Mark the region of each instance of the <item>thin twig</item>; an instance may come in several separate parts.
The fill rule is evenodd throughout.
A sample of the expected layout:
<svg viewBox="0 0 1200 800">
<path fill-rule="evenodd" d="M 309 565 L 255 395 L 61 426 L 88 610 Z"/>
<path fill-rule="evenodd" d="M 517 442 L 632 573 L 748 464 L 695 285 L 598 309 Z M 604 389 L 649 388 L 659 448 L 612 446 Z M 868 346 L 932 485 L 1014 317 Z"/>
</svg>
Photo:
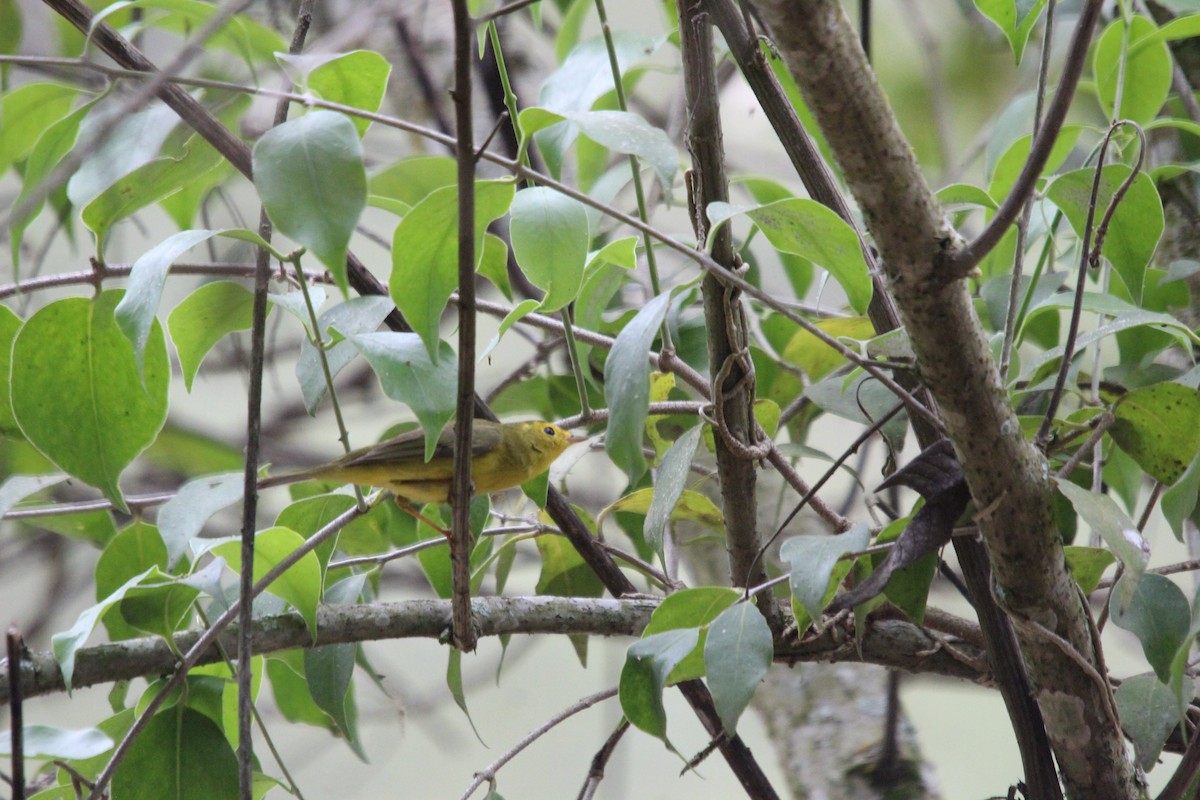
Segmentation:
<svg viewBox="0 0 1200 800">
<path fill-rule="evenodd" d="M 1087 0 L 1080 13 L 1054 97 L 1047 110 L 1044 122 L 1031 144 L 1030 153 L 1009 193 L 979 236 L 958 251 L 947 266 L 948 277 L 961 277 L 966 275 L 998 244 L 1010 225 L 1014 222 L 1032 191 L 1049 157 L 1064 122 L 1084 67 L 1093 31 L 1103 5 L 1102 0 Z"/>
<path fill-rule="evenodd" d="M 605 774 L 606 767 L 621 739 L 631 726 L 627 719 L 622 719 L 616 728 L 593 758 L 590 765 L 587 778 L 578 796 L 578 800 L 592 800 Z"/>
<path fill-rule="evenodd" d="M 999 368 L 1001 379 L 1006 380 L 1015 338 L 1018 300 L 1024 261 L 1024 250 L 1035 197 L 1032 193 L 1025 203 L 1017 227 L 1017 240 L 1014 252 L 1008 304 L 1006 313 Z M 1042 42 L 1041 58 L 1038 71 L 1032 136 L 1037 137 L 1041 125 L 1046 86 L 1048 79 L 1050 53 L 1053 41 L 1054 15 L 1056 2 L 1050 2 L 1047 7 Z"/>
<path fill-rule="evenodd" d="M 476 773 L 470 785 L 460 796 L 460 800 L 466 800 L 485 782 L 493 781 L 498 771 L 537 740 L 562 722 L 580 712 L 592 707 L 598 703 L 616 696 L 618 690 L 614 687 L 584 698 L 556 714 L 528 733 L 511 748 L 482 770 Z"/>
</svg>

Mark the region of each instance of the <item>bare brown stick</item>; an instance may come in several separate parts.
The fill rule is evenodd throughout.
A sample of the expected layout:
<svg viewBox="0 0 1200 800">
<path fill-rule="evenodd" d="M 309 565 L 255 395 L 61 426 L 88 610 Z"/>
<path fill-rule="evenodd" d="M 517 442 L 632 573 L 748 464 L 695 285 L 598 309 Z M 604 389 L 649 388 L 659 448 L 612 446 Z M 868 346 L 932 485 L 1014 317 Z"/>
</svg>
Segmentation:
<svg viewBox="0 0 1200 800">
<path fill-rule="evenodd" d="M 11 774 L 12 794 L 13 800 L 24 800 L 25 792 L 23 729 L 23 700 L 21 680 L 24 645 L 20 632 L 15 625 L 10 625 L 6 634 L 6 648 L 8 668 L 8 678 L 10 733 Z"/>
<path fill-rule="evenodd" d="M 454 472 L 450 492 L 452 516 L 450 557 L 452 574 L 453 638 L 455 646 L 466 652 L 474 651 L 477 639 L 471 615 L 471 563 L 470 501 L 472 493 L 471 473 L 473 449 L 471 440 L 476 398 L 474 385 L 475 373 L 475 226 L 474 189 L 476 164 L 473 127 L 472 94 L 472 28 L 466 0 L 453 0 L 455 85 L 452 94 L 455 113 L 458 207 L 458 316 L 459 330 L 454 452 Z"/>
<path fill-rule="evenodd" d="M 753 415 L 754 371 L 749 356 L 744 312 L 739 291 L 725 285 L 716 273 L 709 272 L 702 283 L 714 417 L 720 430 L 714 441 L 729 557 L 731 585 L 748 586 L 763 582 L 767 576 L 757 557 L 760 545 L 757 527 L 757 463 L 745 453 L 759 446 L 759 431 Z M 703 0 L 681 0 L 677 3 L 687 119 L 686 140 L 693 164 L 690 176 L 689 201 L 693 227 L 698 243 L 709 239 L 709 225 L 705 211 L 712 202 L 727 202 L 729 198 L 718 97 L 711 20 L 703 8 Z M 739 263 L 729 226 L 722 226 L 714 235 L 710 253 L 728 272 L 736 271 Z M 779 606 L 772 594 L 756 596 L 756 604 L 776 633 L 783 629 Z"/>
</svg>

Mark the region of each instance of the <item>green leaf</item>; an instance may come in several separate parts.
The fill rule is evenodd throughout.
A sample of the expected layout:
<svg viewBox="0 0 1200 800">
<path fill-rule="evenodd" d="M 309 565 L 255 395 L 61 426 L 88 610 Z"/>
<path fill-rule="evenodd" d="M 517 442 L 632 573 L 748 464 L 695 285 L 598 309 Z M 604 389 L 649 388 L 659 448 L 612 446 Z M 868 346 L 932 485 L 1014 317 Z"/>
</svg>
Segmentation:
<svg viewBox="0 0 1200 800">
<path fill-rule="evenodd" d="M 14 415 L 26 438 L 61 469 L 100 489 L 120 510 L 127 510 L 117 480 L 126 466 L 151 443 L 165 422 L 170 372 L 162 330 L 155 323 L 148 338 L 144 369 L 140 377 L 132 346 L 116 325 L 114 310 L 123 294 L 122 290 L 105 291 L 93 301 L 82 298 L 69 298 L 51 303 L 28 320 L 18 333 L 12 350 L 11 397 Z"/>
<path fill-rule="evenodd" d="M 1163 493 L 1160 505 L 1161 510 L 1178 540 L 1183 541 L 1184 521 L 1191 517 L 1200 499 L 1200 456 L 1196 456 L 1183 476 L 1169 489 Z"/>
<path fill-rule="evenodd" d="M 343 737 L 358 756 L 365 761 L 366 757 L 357 731 L 357 715 L 352 688 L 352 681 L 357 645 L 352 643 L 326 645 L 305 650 L 303 659 L 305 675 L 313 701 L 335 722 L 337 732 Z"/>
<path fill-rule="evenodd" d="M 0 54 L 17 54 L 21 44 L 23 31 L 23 20 L 19 3 L 15 0 L 0 0 Z"/>
<path fill-rule="evenodd" d="M 535 589 L 537 594 L 570 597 L 601 597 L 604 592 L 604 586 L 596 575 L 566 538 L 561 536 L 538 536 L 535 541 L 541 560 L 541 569 Z"/>
<path fill-rule="evenodd" d="M 605 400 L 611 412 L 605 438 L 605 448 L 613 462 L 626 473 L 630 483 L 636 483 L 647 467 L 642 452 L 643 425 L 648 412 L 650 368 L 648 358 L 650 348 L 670 306 L 670 292 L 664 292 L 643 306 L 618 335 L 605 363 Z"/>
<path fill-rule="evenodd" d="M 1164 230 L 1164 217 L 1161 199 L 1150 177 L 1144 173 L 1138 173 L 1113 215 L 1102 249 L 1102 255 L 1111 262 L 1136 303 L 1141 303 L 1145 271 Z M 1083 237 L 1095 174 L 1094 169 L 1081 169 L 1062 175 L 1048 185 L 1045 196 L 1063 211 L 1078 236 Z M 1095 224 L 1099 225 L 1111 203 L 1114 193 L 1130 174 L 1131 168 L 1123 164 L 1112 164 L 1104 167 L 1096 201 Z"/>
<path fill-rule="evenodd" d="M 83 120 L 101 98 L 95 98 L 72 111 L 49 127 L 40 137 L 26 160 L 21 193 L 11 207 L 13 210 L 24 205 L 28 198 L 41 187 L 43 181 L 73 149 Z M 44 204 L 45 200 L 32 204 L 22 215 L 10 217 L 11 233 L 11 251 L 14 281 L 18 278 L 23 234 L 29 223 L 37 217 Z"/>
<path fill-rule="evenodd" d="M 228 281 L 216 281 L 202 286 L 182 301 L 169 315 L 167 324 L 180 361 L 186 388 L 190 393 L 193 381 L 206 355 L 217 342 L 227 334 L 252 328 L 254 295 L 239 284 Z"/>
<path fill-rule="evenodd" d="M 60 84 L 44 82 L 34 82 L 7 91 L 0 102 L 0 118 L 4 124 L 0 128 L 0 176 L 8 171 L 9 167 L 27 157 L 46 130 L 70 111 L 72 102 L 80 94 L 77 88 Z"/>
<path fill-rule="evenodd" d="M 458 286 L 458 186 L 448 186 L 434 191 L 414 206 L 396 228 L 392 245 L 392 271 L 389 281 L 389 292 L 397 307 L 424 342 L 435 364 L 438 358 L 439 323 L 449 297 Z M 480 181 L 475 186 L 475 245 L 477 258 L 482 257 L 484 236 L 490 223 L 506 213 L 513 201 L 514 185 L 505 181 Z"/>
<path fill-rule="evenodd" d="M 948 210 L 954 205 L 979 206 L 987 209 L 994 210 L 998 208 L 998 204 L 985 189 L 969 184 L 957 183 L 943 187 L 935 193 L 942 206 Z"/>
<path fill-rule="evenodd" d="M 560 115 L 575 125 L 588 138 L 614 152 L 637 156 L 654 170 L 664 192 L 669 192 L 679 165 L 679 154 L 674 144 L 664 131 L 651 125 L 642 117 L 633 113 L 614 110 L 568 112 Z"/>
<path fill-rule="evenodd" d="M 349 241 L 366 202 L 367 184 L 361 143 L 356 128 L 347 117 L 337 113 L 317 110 L 273 128 L 260 138 L 253 150 L 253 172 L 255 182 L 267 213 L 279 231 L 313 252 L 331 272 L 343 292 L 348 291 L 345 260 Z"/>
<path fill-rule="evenodd" d="M 1158 758 L 1169 735 L 1179 722 L 1179 707 L 1171 689 L 1153 675 L 1143 674 L 1126 678 L 1116 690 L 1115 697 L 1122 730 L 1134 745 L 1139 768 L 1148 772 L 1157 764 Z"/>
<path fill-rule="evenodd" d="M 414 206 L 436 189 L 457 185 L 457 165 L 453 158 L 446 156 L 416 156 L 404 159 L 372 175 L 369 181 L 370 192 L 374 195 L 379 195 L 400 201 L 409 206 Z"/>
<path fill-rule="evenodd" d="M 510 236 L 514 255 L 531 282 L 546 293 L 539 306 L 546 312 L 557 311 L 577 299 L 587 261 L 590 238 L 587 214 L 580 202 L 547 188 L 533 187 L 517 192 L 511 204 Z"/>
<path fill-rule="evenodd" d="M 95 148 L 69 180 L 66 193 L 73 207 L 82 208 L 122 177 L 158 156 L 163 144 L 179 123 L 178 115 L 163 104 L 153 104 L 140 111 L 122 116 L 116 126 L 102 140 L 92 141 L 99 127 L 105 124 L 110 114 L 115 113 L 114 103 L 119 101 L 111 99 L 105 104 L 95 107 L 82 124 L 78 138 L 80 143 Z"/>
<path fill-rule="evenodd" d="M 221 48 L 241 58 L 252 68 L 256 62 L 269 62 L 275 52 L 287 50 L 287 42 L 269 28 L 243 15 L 235 15 L 206 41 L 206 48 Z M 175 32 L 181 35 L 192 34 L 220 10 L 209 3 L 198 0 L 138 0 L 126 4 L 116 3 L 105 11 L 126 6 L 136 6 L 149 9 L 156 9 L 166 13 L 147 15 L 147 26 Z M 93 25 L 99 21 L 103 14 L 99 14 Z"/>
<path fill-rule="evenodd" d="M 666 452 L 658 469 L 652 498 L 642 532 L 646 542 L 662 558 L 664 529 L 683 493 L 703 426 L 697 424 L 678 438 Z"/>
<path fill-rule="evenodd" d="M 483 349 L 479 357 L 479 363 L 488 358 L 510 328 L 524 318 L 538 309 L 541 304 L 538 300 L 525 299 L 505 315 L 495 334 Z"/>
<path fill-rule="evenodd" d="M 604 38 L 597 37 L 581 43 L 572 49 L 557 71 L 547 78 L 540 92 L 538 104 L 557 113 L 589 110 L 598 99 L 614 89 L 609 52 Z M 611 39 L 619 71 L 622 75 L 633 65 L 650 57 L 664 41 L 665 37 L 614 30 Z"/>
<path fill-rule="evenodd" d="M 72 686 L 76 652 L 86 641 L 91 634 L 100 618 L 114 605 L 124 598 L 125 594 L 145 580 L 155 580 L 168 577 L 153 567 L 132 577 L 103 600 L 83 611 L 72 626 L 66 630 L 55 634 L 52 638 L 52 651 L 63 677 L 64 686 L 70 691 Z"/>
<path fill-rule="evenodd" d="M 0 437 L 21 438 L 21 433 L 13 414 L 10 398 L 11 382 L 7 379 L 10 374 L 13 343 L 22 325 L 22 320 L 16 313 L 6 306 L 0 304 Z"/>
<path fill-rule="evenodd" d="M 155 526 L 142 522 L 134 522 L 116 534 L 104 548 L 95 566 L 95 598 L 100 601 L 117 590 L 123 584 L 135 576 L 155 567 L 164 572 L 168 569 L 168 559 L 165 546 Z M 119 615 L 109 613 L 103 620 L 111 639 L 116 640 L 135 637 L 138 632 Z"/>
<path fill-rule="evenodd" d="M 1176 483 L 1200 452 L 1200 391 L 1175 383 L 1160 383 L 1129 391 L 1120 398 L 1114 408 L 1115 422 L 1109 432 L 1117 445 L 1134 459 L 1152 478 L 1168 485 Z"/>
<path fill-rule="evenodd" d="M 731 735 L 735 732 L 738 719 L 750 701 L 759 683 L 769 670 L 773 655 L 773 640 L 771 631 L 761 613 L 751 602 L 741 602 L 727 609 L 711 623 L 704 647 L 704 655 L 707 680 L 717 712 L 727 733 Z"/>
<path fill-rule="evenodd" d="M 41 475 L 15 475 L 7 477 L 0 486 L 0 518 L 6 514 L 22 500 L 47 488 L 58 484 L 66 480 L 67 476 L 60 473 Z"/>
<path fill-rule="evenodd" d="M 31 759 L 65 759 L 70 760 L 91 758 L 113 749 L 115 741 L 97 728 L 91 728 L 74 730 L 58 728 L 44 725 L 27 725 L 22 728 L 23 748 L 22 756 Z M 11 730 L 0 731 L 0 755 L 11 755 Z"/>
<path fill-rule="evenodd" d="M 183 253 L 217 235 L 218 231 L 202 230 L 186 230 L 172 235 L 141 255 L 132 266 L 127 290 L 115 310 L 117 324 L 133 346 L 139 369 L 142 367 L 145 347 L 155 320 L 163 289 L 170 267 Z"/>
<path fill-rule="evenodd" d="M 834 569 L 844 554 L 865 549 L 870 540 L 870 532 L 865 524 L 857 524 L 849 530 L 836 536 L 803 535 L 793 537 L 784 542 L 780 551 L 781 558 L 787 562 L 791 569 L 790 584 L 794 600 L 812 620 L 819 620 L 828 598 L 836 591 L 836 585 L 833 581 Z"/>
<path fill-rule="evenodd" d="M 153 716 L 140 737 L 136 738 L 113 775 L 112 784 L 113 797 L 137 797 L 151 794 L 176 800 L 207 800 L 238 797 L 238 773 L 237 760 L 225 735 L 210 718 L 182 704 L 178 704 Z"/>
<path fill-rule="evenodd" d="M 1182 591 L 1169 579 L 1155 573 L 1146 573 L 1139 578 L 1127 572 L 1121 578 L 1110 597 L 1109 605 L 1112 622 L 1119 627 L 1133 632 L 1141 642 L 1144 653 L 1159 680 L 1165 683 L 1169 682 L 1171 666 L 1178 650 L 1187 642 L 1191 615 L 1190 606 Z M 1124 608 L 1119 601 L 1122 596 L 1129 596 L 1129 602 Z"/>
<path fill-rule="evenodd" d="M 1099 100 L 1107 119 L 1127 119 L 1139 124 L 1145 124 L 1156 117 L 1166 101 L 1171 88 L 1172 76 L 1172 57 L 1165 42 L 1157 39 L 1158 28 L 1147 18 L 1135 14 L 1130 16 L 1128 36 L 1130 51 L 1127 57 L 1123 54 L 1126 23 L 1119 15 L 1097 38 L 1093 51 L 1093 66 Z M 1122 97 L 1119 111 L 1113 111 L 1118 93 Z"/>
<path fill-rule="evenodd" d="M 1181 322 L 1168 314 L 1141 311 L 1128 313 L 1106 324 L 1080 334 L 1076 341 L 1075 353 L 1081 352 L 1095 342 L 1115 333 L 1143 326 L 1161 327 L 1183 345 L 1190 347 L 1193 342 L 1200 343 L 1200 338 Z M 1023 362 L 1021 372 L 1016 381 L 1026 381 L 1044 365 L 1061 357 L 1064 353 L 1064 345 L 1059 345 Z"/>
<path fill-rule="evenodd" d="M 1089 491 L 1065 479 L 1057 481 L 1059 491 L 1069 500 L 1076 511 L 1102 539 L 1125 567 L 1126 575 L 1132 579 L 1132 583 L 1124 583 L 1123 588 L 1127 590 L 1132 588 L 1145 571 L 1149 556 L 1149 548 L 1133 521 L 1117 505 L 1109 496 Z M 1124 595 L 1119 601 L 1122 608 L 1127 604 L 1129 597 Z"/>
<path fill-rule="evenodd" d="M 189 481 L 182 486 L 172 498 L 160 507 L 157 518 L 160 534 L 168 555 L 168 564 L 173 567 L 180 557 L 185 554 L 190 543 L 200 533 L 208 519 L 218 511 L 240 500 L 243 496 L 244 472 L 228 472 L 223 474 L 203 476 Z"/>
<path fill-rule="evenodd" d="M 441 352 L 441 359 L 437 361 L 430 360 L 426 347 L 415 333 L 379 332 L 348 337 L 354 346 L 364 355 L 379 379 L 384 392 L 389 398 L 407 404 L 417 418 L 425 432 L 426 460 L 432 457 L 437 439 L 454 414 L 457 385 L 457 374 L 453 350 L 444 342 L 438 342 Z"/>
<path fill-rule="evenodd" d="M 670 745 L 666 737 L 666 714 L 662 700 L 662 693 L 669 676 L 677 664 L 697 646 L 699 633 L 694 627 L 655 634 L 637 641 L 629 648 L 619 681 L 619 696 L 623 713 L 633 725 Z"/>
<path fill-rule="evenodd" d="M 332 720 L 316 705 L 308 688 L 308 683 L 303 674 L 303 653 L 298 650 L 290 650 L 280 653 L 276 653 L 267 658 L 266 670 L 270 682 L 275 703 L 283 717 L 290 722 L 300 722 L 333 730 Z"/>
<path fill-rule="evenodd" d="M 222 163 L 222 155 L 198 134 L 189 138 L 178 157 L 164 156 L 144 163 L 107 186 L 81 209 L 81 221 L 96 234 L 98 252 L 103 256 L 109 232 L 115 223 L 152 204 L 184 188 Z"/>
<path fill-rule="evenodd" d="M 320 565 L 315 554 L 310 551 L 267 587 L 267 591 L 289 603 L 301 614 L 314 638 L 316 634 L 316 613 L 321 594 L 322 575 Z M 256 583 L 277 564 L 290 555 L 304 543 L 304 539 L 297 533 L 287 528 L 276 526 L 255 533 L 255 545 L 253 578 Z M 235 538 L 218 544 L 211 548 L 211 553 L 223 557 L 234 572 L 241 572 L 241 542 Z"/>
<path fill-rule="evenodd" d="M 724 203 L 711 203 L 707 212 L 713 223 L 710 239 L 720 223 L 736 213 L 744 213 L 751 218 L 777 250 L 801 256 L 826 269 L 842 287 L 852 308 L 859 314 L 865 314 L 872 295 L 872 284 L 858 238 L 853 229 L 834 212 L 815 201 L 801 198 L 789 198 L 764 205 L 747 208 L 737 208 Z"/>
<path fill-rule="evenodd" d="M 1080 546 L 1067 546 L 1063 548 L 1067 565 L 1075 581 L 1079 584 L 1085 595 L 1090 595 L 1097 587 L 1105 570 L 1117 560 L 1111 551 L 1103 548 Z"/>
<path fill-rule="evenodd" d="M 357 50 L 321 59 L 323 63 L 312 68 L 307 77 L 307 88 L 325 100 L 372 112 L 378 112 L 385 93 L 391 68 L 386 59 L 378 53 L 366 50 Z M 360 137 L 365 134 L 372 121 L 359 117 L 350 117 Z M 276 58 L 281 60 L 311 57 L 307 56 L 293 56 L 277 53 Z"/>
<path fill-rule="evenodd" d="M 666 597 L 654 611 L 641 636 L 646 637 L 666 631 L 687 628 L 699 629 L 699 636 L 696 646 L 687 656 L 679 661 L 668 677 L 668 684 L 704 677 L 705 671 L 703 647 L 708 632 L 707 626 L 725 610 L 742 598 L 742 593 L 736 590 L 718 587 L 698 587 L 672 593 Z"/>
<path fill-rule="evenodd" d="M 472 729 L 480 743 L 484 744 L 467 707 L 462 677 L 462 651 L 456 648 L 451 648 L 449 654 L 446 678 L 448 687 L 456 704 L 461 709 L 471 725 Z"/>
<path fill-rule="evenodd" d="M 121 619 L 137 631 L 157 635 L 166 638 L 186 627 L 192 606 L 201 589 L 182 581 L 172 580 L 152 585 L 141 585 L 131 588 L 120 602 L 118 608 Z M 172 646 L 174 642 L 168 641 L 168 646 Z"/>
<path fill-rule="evenodd" d="M 321 313 L 318 318 L 318 327 L 327 346 L 325 357 L 331 376 L 336 377 L 344 367 L 348 365 L 358 353 L 352 342 L 340 341 L 332 347 L 328 346 L 330 330 L 336 331 L 343 338 L 376 331 L 394 306 L 390 298 L 379 296 L 361 296 L 352 298 Z M 307 336 L 302 343 L 295 370 L 303 394 L 306 409 L 310 415 L 314 415 L 327 390 L 326 378 L 318 350 Z M 303 314 L 307 323 L 307 309 Z"/>
<path fill-rule="evenodd" d="M 975 0 L 975 7 L 998 27 L 1009 41 L 1016 63 L 1019 64 L 1030 33 L 1037 20 L 1047 0 Z"/>
</svg>

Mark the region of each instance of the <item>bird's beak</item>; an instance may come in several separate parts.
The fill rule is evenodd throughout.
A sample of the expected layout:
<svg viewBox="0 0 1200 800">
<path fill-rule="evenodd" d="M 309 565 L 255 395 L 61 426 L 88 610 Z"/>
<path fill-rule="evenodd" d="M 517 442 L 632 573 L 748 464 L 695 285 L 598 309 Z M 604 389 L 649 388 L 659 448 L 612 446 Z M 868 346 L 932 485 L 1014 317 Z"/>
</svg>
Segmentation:
<svg viewBox="0 0 1200 800">
<path fill-rule="evenodd" d="M 573 435 L 567 440 L 572 444 L 581 443 L 587 441 L 589 437 L 586 435 Z"/>
</svg>

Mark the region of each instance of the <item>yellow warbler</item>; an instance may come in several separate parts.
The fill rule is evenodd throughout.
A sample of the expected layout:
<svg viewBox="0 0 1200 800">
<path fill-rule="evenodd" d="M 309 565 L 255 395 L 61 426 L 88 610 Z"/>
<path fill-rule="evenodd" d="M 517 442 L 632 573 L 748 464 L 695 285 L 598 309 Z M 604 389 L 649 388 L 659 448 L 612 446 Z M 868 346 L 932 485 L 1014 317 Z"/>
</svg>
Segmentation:
<svg viewBox="0 0 1200 800">
<path fill-rule="evenodd" d="M 454 428 L 446 427 L 439 437 L 432 458 L 426 462 L 424 436 L 421 429 L 410 431 L 371 446 L 352 451 L 331 462 L 308 469 L 269 477 L 259 482 L 261 488 L 314 479 L 373 486 L 393 490 L 400 506 L 420 518 L 408 501 L 423 503 L 447 501 L 453 474 Z M 503 423 L 475 419 L 472 426 L 472 478 L 476 494 L 489 494 L 516 486 L 546 471 L 554 460 L 570 445 L 585 440 L 547 421 Z"/>
</svg>

